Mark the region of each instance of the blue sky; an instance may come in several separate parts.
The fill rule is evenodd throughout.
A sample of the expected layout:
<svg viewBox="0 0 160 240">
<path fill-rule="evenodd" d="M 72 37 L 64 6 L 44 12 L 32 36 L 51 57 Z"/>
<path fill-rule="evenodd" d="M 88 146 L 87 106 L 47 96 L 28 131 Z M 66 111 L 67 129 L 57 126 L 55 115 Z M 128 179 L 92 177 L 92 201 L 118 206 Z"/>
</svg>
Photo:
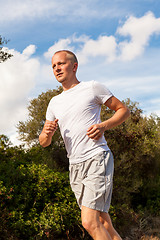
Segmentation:
<svg viewBox="0 0 160 240">
<path fill-rule="evenodd" d="M 106 85 L 113 93 L 117 97 L 121 100 L 129 98 L 133 101 L 139 102 L 140 106 L 146 115 L 154 113 L 160 116 L 160 70 L 159 66 L 160 58 L 160 1 L 156 0 L 98 0 L 67 0 L 34 0 L 17 0 L 13 1 L 9 0 L 4 1 L 0 0 L 0 35 L 10 40 L 5 47 L 15 56 L 11 59 L 4 63 L 0 64 L 0 106 L 2 113 L 0 121 L 0 134 L 5 134 L 10 137 L 12 142 L 17 143 L 16 124 L 20 121 L 24 121 L 27 117 L 27 107 L 30 100 L 49 89 L 56 88 L 58 84 L 53 76 L 50 62 L 54 51 L 62 49 L 68 49 L 73 51 L 77 54 L 79 61 L 79 66 L 77 76 L 80 81 L 96 80 Z"/>
</svg>

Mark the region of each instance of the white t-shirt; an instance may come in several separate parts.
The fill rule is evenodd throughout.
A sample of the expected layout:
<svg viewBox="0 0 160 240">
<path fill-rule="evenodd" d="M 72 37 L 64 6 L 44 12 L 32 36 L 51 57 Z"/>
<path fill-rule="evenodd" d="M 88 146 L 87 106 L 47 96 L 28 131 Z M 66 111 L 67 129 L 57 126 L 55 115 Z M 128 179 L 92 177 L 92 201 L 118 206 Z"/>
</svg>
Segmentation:
<svg viewBox="0 0 160 240">
<path fill-rule="evenodd" d="M 103 104 L 113 95 L 105 86 L 94 81 L 87 82 L 80 82 L 79 84 L 68 90 L 64 91 L 60 94 L 52 98 L 48 106 L 46 115 L 46 119 L 52 121 L 58 118 L 58 122 L 62 137 L 64 141 L 67 152 L 67 157 L 69 158 L 70 164 L 80 163 L 88 159 L 98 153 L 105 150 L 105 151 L 109 150 L 107 143 L 103 135 L 99 140 L 94 140 L 90 138 L 86 135 L 89 127 L 94 124 L 101 122 L 100 118 L 101 106 Z"/>
</svg>

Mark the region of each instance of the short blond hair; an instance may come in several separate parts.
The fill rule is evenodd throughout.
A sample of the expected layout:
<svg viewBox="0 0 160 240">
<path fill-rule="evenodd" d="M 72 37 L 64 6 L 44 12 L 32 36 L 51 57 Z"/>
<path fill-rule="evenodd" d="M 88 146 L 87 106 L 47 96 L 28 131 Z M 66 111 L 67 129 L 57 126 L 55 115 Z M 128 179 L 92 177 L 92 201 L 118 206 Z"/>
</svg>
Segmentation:
<svg viewBox="0 0 160 240">
<path fill-rule="evenodd" d="M 54 55 L 61 52 L 65 52 L 69 58 L 73 63 L 77 63 L 78 65 L 78 60 L 75 54 L 72 52 L 68 50 L 58 50 L 60 51 L 56 51 L 54 54 Z"/>
</svg>

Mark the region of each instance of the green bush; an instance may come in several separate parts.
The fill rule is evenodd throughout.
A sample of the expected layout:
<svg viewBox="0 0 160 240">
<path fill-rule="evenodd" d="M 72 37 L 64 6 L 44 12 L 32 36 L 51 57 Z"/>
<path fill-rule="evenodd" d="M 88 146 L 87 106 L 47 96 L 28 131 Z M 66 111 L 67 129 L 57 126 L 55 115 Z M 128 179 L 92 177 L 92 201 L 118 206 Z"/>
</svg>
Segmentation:
<svg viewBox="0 0 160 240">
<path fill-rule="evenodd" d="M 10 229 L 14 235 L 20 239 L 58 239 L 62 238 L 67 239 L 67 236 L 77 235 L 81 235 L 84 233 L 81 229 L 80 216 L 80 212 L 73 194 L 71 190 L 68 178 L 68 173 L 61 173 L 50 170 L 46 165 L 41 164 L 37 165 L 34 163 L 25 164 L 21 164 L 15 168 L 12 167 L 11 175 L 5 176 L 12 179 L 12 184 L 6 185 L 2 181 L 0 182 L 1 212 L 1 219 L 5 228 Z M 0 229 L 1 233 L 2 233 L 4 229 Z"/>
<path fill-rule="evenodd" d="M 77 239 L 90 239 L 81 226 L 80 215 L 80 211 L 78 207 L 74 196 L 70 188 L 68 177 L 68 161 L 64 147 L 64 143 L 61 139 L 59 131 L 56 131 L 51 145 L 44 149 L 37 144 L 39 134 L 44 123 L 45 113 L 46 108 L 51 95 L 57 94 L 60 90 L 46 93 L 44 93 L 36 100 L 32 101 L 29 109 L 30 113 L 28 122 L 19 124 L 19 131 L 23 140 L 32 146 L 27 151 L 21 148 L 11 147 L 11 143 L 7 137 L 3 135 L 0 136 L 0 221 L 0 235 L 1 239 L 9 240 L 42 239 L 68 239 L 72 240 Z M 142 110 L 137 107 L 137 105 L 129 100 L 125 102 L 131 111 L 131 117 L 124 123 L 117 127 L 105 132 L 105 136 L 109 146 L 114 154 L 115 166 L 112 205 L 110 209 L 110 214 L 114 225 L 122 237 L 130 236 L 131 228 L 140 222 L 142 218 L 147 216 L 147 214 L 160 215 L 160 135 L 160 120 L 157 116 L 143 117 Z M 109 110 L 104 106 L 101 113 L 102 121 L 112 116 L 113 111 Z M 139 237 L 129 239 L 140 239 L 140 234 Z"/>
</svg>

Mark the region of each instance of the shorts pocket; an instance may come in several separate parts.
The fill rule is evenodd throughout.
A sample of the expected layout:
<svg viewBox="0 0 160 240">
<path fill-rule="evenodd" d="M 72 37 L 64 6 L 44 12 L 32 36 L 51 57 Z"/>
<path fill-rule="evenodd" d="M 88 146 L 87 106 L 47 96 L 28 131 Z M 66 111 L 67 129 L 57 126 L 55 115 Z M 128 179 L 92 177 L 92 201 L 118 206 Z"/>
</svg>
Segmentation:
<svg viewBox="0 0 160 240">
<path fill-rule="evenodd" d="M 101 166 L 104 165 L 104 161 L 106 156 L 106 152 L 101 152 L 95 156 L 94 159 L 97 163 L 97 165 Z"/>
</svg>

